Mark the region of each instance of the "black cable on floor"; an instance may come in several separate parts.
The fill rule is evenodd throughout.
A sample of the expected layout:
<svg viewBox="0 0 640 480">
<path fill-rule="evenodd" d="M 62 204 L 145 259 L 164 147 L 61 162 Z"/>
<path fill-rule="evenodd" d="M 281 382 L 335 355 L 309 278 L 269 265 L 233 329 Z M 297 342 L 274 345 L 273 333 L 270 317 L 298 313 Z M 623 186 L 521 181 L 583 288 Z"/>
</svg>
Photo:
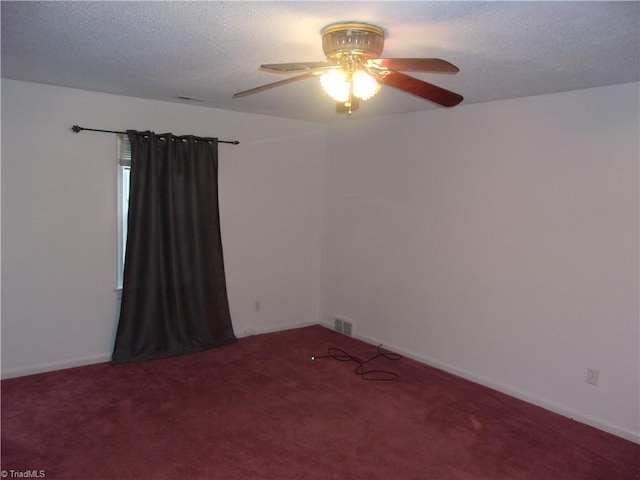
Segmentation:
<svg viewBox="0 0 640 480">
<path fill-rule="evenodd" d="M 381 357 L 394 361 L 400 360 L 402 356 L 398 354 L 381 350 L 381 346 L 377 346 L 377 354 L 366 360 L 363 360 L 355 356 L 349 354 L 343 350 L 335 347 L 328 347 L 328 355 L 316 356 L 311 356 L 312 360 L 328 358 L 344 362 L 354 362 L 358 364 L 354 372 L 364 380 L 377 381 L 390 381 L 399 379 L 399 375 L 391 371 L 375 369 L 366 370 L 365 365 L 370 362 Z"/>
</svg>

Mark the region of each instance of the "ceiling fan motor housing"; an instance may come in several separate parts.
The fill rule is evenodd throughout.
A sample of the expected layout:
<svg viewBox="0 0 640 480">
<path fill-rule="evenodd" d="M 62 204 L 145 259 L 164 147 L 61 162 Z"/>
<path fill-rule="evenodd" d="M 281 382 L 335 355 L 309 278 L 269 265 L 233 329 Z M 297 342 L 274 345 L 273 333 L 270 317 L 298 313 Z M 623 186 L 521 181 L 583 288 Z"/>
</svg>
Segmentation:
<svg viewBox="0 0 640 480">
<path fill-rule="evenodd" d="M 323 50 L 328 60 L 339 60 L 344 56 L 361 56 L 365 59 L 372 58 L 378 58 L 383 51 L 384 43 L 384 31 L 379 27 L 374 25 L 362 23 L 339 23 L 327 26 L 322 31 L 322 40 Z"/>
</svg>

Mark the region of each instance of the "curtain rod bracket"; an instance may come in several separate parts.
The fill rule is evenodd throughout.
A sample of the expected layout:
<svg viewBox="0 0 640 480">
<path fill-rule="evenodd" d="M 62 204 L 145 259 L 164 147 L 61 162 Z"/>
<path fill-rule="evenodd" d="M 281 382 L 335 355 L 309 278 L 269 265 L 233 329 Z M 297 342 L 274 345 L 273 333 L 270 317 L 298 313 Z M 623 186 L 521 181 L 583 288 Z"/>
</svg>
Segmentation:
<svg viewBox="0 0 640 480">
<path fill-rule="evenodd" d="M 120 131 L 105 130 L 88 128 L 81 127 L 77 125 L 73 125 L 71 129 L 73 132 L 78 133 L 83 130 L 90 131 L 106 133 L 122 134 L 126 134 L 128 132 Z M 223 143 L 235 145 L 239 145 L 241 143 L 236 140 L 232 141 L 218 140 L 218 143 Z"/>
</svg>

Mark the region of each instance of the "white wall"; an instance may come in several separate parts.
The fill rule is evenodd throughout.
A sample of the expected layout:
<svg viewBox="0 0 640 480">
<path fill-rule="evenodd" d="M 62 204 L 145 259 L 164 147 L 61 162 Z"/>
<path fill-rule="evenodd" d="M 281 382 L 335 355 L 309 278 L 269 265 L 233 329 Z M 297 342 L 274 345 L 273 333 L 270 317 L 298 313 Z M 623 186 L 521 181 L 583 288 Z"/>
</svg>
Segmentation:
<svg viewBox="0 0 640 480">
<path fill-rule="evenodd" d="M 354 321 L 357 335 L 638 442 L 639 436 L 639 187 L 638 84 L 624 85 L 368 120 L 348 119 L 333 127 L 310 123 L 60 88 L 2 79 L 2 373 L 5 377 L 109 359 L 116 324 L 115 137 L 103 133 L 71 133 L 70 125 L 112 129 L 149 129 L 241 140 L 241 146 L 220 145 L 220 192 L 222 229 L 231 312 L 236 333 L 263 332 L 322 321 L 330 323 L 336 314 Z M 601 371 L 597 388 L 585 383 L 587 366 Z M 254 301 L 261 301 L 261 312 L 254 312 Z"/>
<path fill-rule="evenodd" d="M 385 118 L 341 123 L 328 131 L 323 262 L 323 322 L 331 324 L 335 315 L 352 320 L 358 336 L 389 347 L 633 440 L 640 441 L 639 352 L 639 93 L 638 83 L 506 101 L 494 102 Z M 599 384 L 595 387 L 585 382 L 588 366 L 599 370 Z"/>
<path fill-rule="evenodd" d="M 116 298 L 116 135 L 87 132 L 71 133 L 71 125 L 115 130 L 134 129 L 210 136 L 241 141 L 240 146 L 219 145 L 221 226 L 232 321 L 238 337 L 249 331 L 261 332 L 319 322 L 318 306 L 321 202 L 325 138 L 323 125 L 170 103 L 150 101 L 2 79 L 2 375 L 6 377 L 110 359 L 119 305 Z M 261 301 L 261 312 L 254 312 L 254 301 Z"/>
</svg>

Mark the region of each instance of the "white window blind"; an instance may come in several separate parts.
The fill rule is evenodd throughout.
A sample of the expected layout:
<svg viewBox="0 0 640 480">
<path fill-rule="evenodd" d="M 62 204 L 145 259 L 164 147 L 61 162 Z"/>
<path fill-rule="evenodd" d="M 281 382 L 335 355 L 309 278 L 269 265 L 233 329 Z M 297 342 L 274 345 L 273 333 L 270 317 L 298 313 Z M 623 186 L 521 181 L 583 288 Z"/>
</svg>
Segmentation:
<svg viewBox="0 0 640 480">
<path fill-rule="evenodd" d="M 131 163 L 131 146 L 127 135 L 118 134 L 117 149 L 118 154 L 117 177 L 117 251 L 118 255 L 117 266 L 117 284 L 116 289 L 121 289 L 122 285 L 124 268 L 124 262 L 126 250 L 127 234 L 129 190 Z"/>
<path fill-rule="evenodd" d="M 119 138 L 119 162 L 120 166 L 127 167 L 131 167 L 131 147 L 128 136 L 120 133 Z"/>
</svg>

